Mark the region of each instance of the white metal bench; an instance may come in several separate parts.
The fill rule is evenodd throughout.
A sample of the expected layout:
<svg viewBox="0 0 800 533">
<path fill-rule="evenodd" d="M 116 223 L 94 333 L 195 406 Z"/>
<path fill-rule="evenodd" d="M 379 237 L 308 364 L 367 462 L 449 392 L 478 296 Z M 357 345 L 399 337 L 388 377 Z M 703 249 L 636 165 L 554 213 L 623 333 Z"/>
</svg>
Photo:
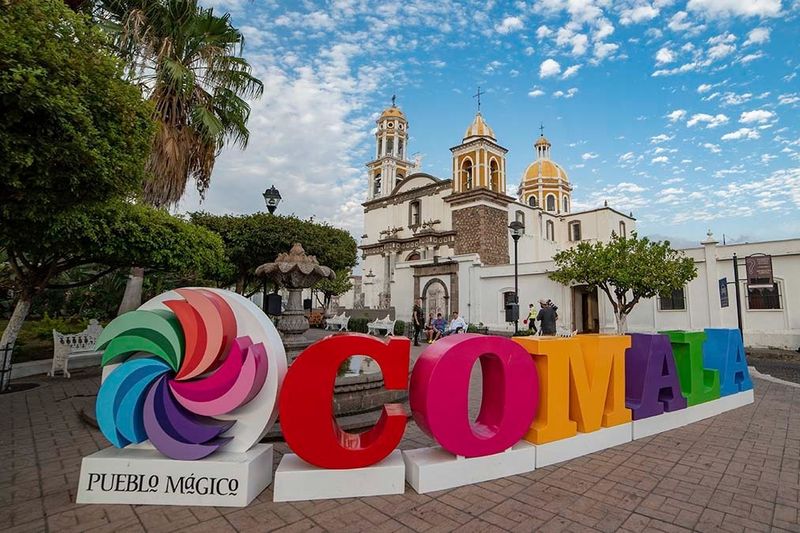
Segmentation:
<svg viewBox="0 0 800 533">
<path fill-rule="evenodd" d="M 337 331 L 348 331 L 348 327 L 349 323 L 351 317 L 347 316 L 343 311 L 340 315 L 336 315 L 330 318 L 326 319 L 325 330 L 333 330 L 334 327 L 338 328 Z"/>
<path fill-rule="evenodd" d="M 381 330 L 386 330 L 385 336 L 393 335 L 396 321 L 391 319 L 389 314 L 385 318 L 376 320 L 367 324 L 369 334 L 378 335 Z"/>
<path fill-rule="evenodd" d="M 53 330 L 54 349 L 52 367 L 47 376 L 53 377 L 58 370 L 62 371 L 65 377 L 70 378 L 70 374 L 68 370 L 69 359 L 76 356 L 81 357 L 99 356 L 103 352 L 95 350 L 96 341 L 103 329 L 96 319 L 91 319 L 88 326 L 83 332 L 72 334 L 63 334 Z"/>
</svg>

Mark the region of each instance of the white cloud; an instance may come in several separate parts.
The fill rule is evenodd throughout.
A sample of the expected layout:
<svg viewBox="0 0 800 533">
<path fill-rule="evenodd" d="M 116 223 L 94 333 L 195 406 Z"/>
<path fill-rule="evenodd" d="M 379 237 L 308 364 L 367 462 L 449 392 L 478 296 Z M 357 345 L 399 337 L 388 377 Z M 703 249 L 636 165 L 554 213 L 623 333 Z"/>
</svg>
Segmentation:
<svg viewBox="0 0 800 533">
<path fill-rule="evenodd" d="M 661 47 L 657 52 L 655 56 L 656 61 L 658 65 L 661 65 L 673 62 L 676 58 L 674 53 L 669 49 L 665 47 Z"/>
<path fill-rule="evenodd" d="M 649 21 L 655 18 L 661 12 L 656 8 L 649 4 L 642 4 L 623 9 L 620 13 L 620 23 L 625 26 Z"/>
<path fill-rule="evenodd" d="M 762 110 L 757 110 L 742 112 L 738 122 L 748 124 L 751 123 L 764 123 L 775 117 L 775 113 L 770 111 L 761 109 Z"/>
<path fill-rule="evenodd" d="M 683 34 L 694 35 L 700 33 L 705 29 L 705 25 L 697 24 L 691 20 L 687 12 L 683 11 L 677 11 L 671 18 L 668 24 L 668 28 L 674 32 Z"/>
<path fill-rule="evenodd" d="M 706 124 L 706 128 L 715 128 L 728 122 L 729 118 L 723 114 L 712 115 L 703 113 L 695 114 L 687 121 L 687 127 L 692 127 L 698 124 Z"/>
<path fill-rule="evenodd" d="M 578 89 L 576 88 L 570 88 L 565 92 L 560 90 L 553 92 L 553 96 L 557 98 L 572 98 L 576 93 L 577 95 Z"/>
<path fill-rule="evenodd" d="M 538 27 L 536 31 L 536 35 L 537 39 L 541 40 L 551 35 L 552 34 L 552 30 L 545 25 L 542 25 Z"/>
<path fill-rule="evenodd" d="M 571 66 L 564 70 L 563 74 L 560 79 L 567 79 L 577 74 L 581 67 L 581 65 L 577 64 Z"/>
<path fill-rule="evenodd" d="M 697 92 L 701 94 L 708 92 L 713 86 L 714 85 L 704 83 L 699 86 L 698 85 Z"/>
<path fill-rule="evenodd" d="M 709 143 L 704 143 L 702 146 L 707 149 L 713 153 L 717 154 L 721 152 L 721 150 L 719 146 L 715 144 Z"/>
<path fill-rule="evenodd" d="M 543 95 L 546 94 L 543 90 L 536 88 L 535 88 L 528 92 L 528 96 L 531 97 L 535 98 Z"/>
<path fill-rule="evenodd" d="M 731 92 L 725 92 L 721 97 L 721 102 L 723 106 L 740 105 L 745 103 L 753 98 L 753 93 L 743 93 L 739 94 Z"/>
<path fill-rule="evenodd" d="M 667 163 L 670 159 L 666 156 L 660 156 L 653 158 L 650 163 Z"/>
<path fill-rule="evenodd" d="M 675 122 L 682 119 L 687 115 L 687 111 L 683 109 L 677 109 L 665 115 L 671 122 Z"/>
<path fill-rule="evenodd" d="M 502 21 L 502 22 L 495 27 L 496 31 L 501 34 L 504 35 L 523 29 L 524 25 L 523 21 L 521 18 L 514 16 L 506 16 Z"/>
<path fill-rule="evenodd" d="M 758 131 L 751 128 L 745 128 L 747 127 L 725 134 L 721 138 L 721 140 L 728 140 L 751 139 L 756 139 L 760 138 L 760 134 Z"/>
<path fill-rule="evenodd" d="M 762 44 L 768 42 L 770 38 L 770 29 L 763 27 L 757 27 L 749 32 L 746 40 L 742 46 L 747 46 L 753 44 Z"/>
<path fill-rule="evenodd" d="M 686 8 L 690 11 L 697 12 L 710 19 L 732 17 L 730 16 L 753 17 L 774 17 L 779 15 L 781 11 L 781 0 L 689 0 Z"/>
<path fill-rule="evenodd" d="M 535 53 L 535 49 L 533 47 L 529 46 L 524 49 L 524 53 L 526 56 L 530 56 L 534 54 Z"/>
<path fill-rule="evenodd" d="M 561 71 L 561 67 L 559 63 L 552 59 L 549 58 L 541 63 L 540 67 L 539 74 L 541 78 L 545 78 L 554 76 L 558 75 Z"/>
<path fill-rule="evenodd" d="M 736 42 L 736 36 L 728 32 L 709 38 L 707 42 L 712 45 L 708 50 L 708 57 L 712 60 L 716 60 L 721 59 L 733 53 L 736 49 L 735 40 Z"/>
<path fill-rule="evenodd" d="M 635 159 L 635 155 L 634 152 L 626 152 L 626 153 L 619 156 L 619 161 L 625 163 L 633 161 Z"/>
<path fill-rule="evenodd" d="M 651 144 L 657 144 L 665 142 L 672 140 L 675 136 L 671 136 L 662 133 L 662 134 L 657 135 L 650 138 L 650 140 Z"/>
<path fill-rule="evenodd" d="M 779 95 L 778 103 L 781 105 L 787 105 L 796 103 L 800 101 L 800 93 L 792 93 L 790 94 L 783 94 Z"/>
<path fill-rule="evenodd" d="M 764 55 L 763 52 L 759 51 L 758 52 L 750 54 L 748 54 L 740 58 L 738 61 L 743 64 L 746 64 L 750 62 L 761 58 L 765 56 Z"/>
<path fill-rule="evenodd" d="M 598 157 L 598 154 L 593 152 L 585 152 L 587 153 L 583 153 L 581 157 L 584 161 L 594 159 Z"/>
<path fill-rule="evenodd" d="M 594 56 L 596 60 L 600 61 L 613 54 L 619 47 L 619 45 L 614 43 L 596 42 L 594 46 Z"/>
</svg>

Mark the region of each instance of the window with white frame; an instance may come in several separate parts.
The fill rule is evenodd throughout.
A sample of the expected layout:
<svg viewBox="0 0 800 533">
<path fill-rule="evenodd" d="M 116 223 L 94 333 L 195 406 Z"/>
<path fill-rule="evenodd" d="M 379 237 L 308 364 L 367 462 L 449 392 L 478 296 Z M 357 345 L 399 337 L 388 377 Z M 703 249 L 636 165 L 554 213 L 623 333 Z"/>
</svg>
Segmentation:
<svg viewBox="0 0 800 533">
<path fill-rule="evenodd" d="M 549 212 L 555 212 L 556 210 L 556 199 L 555 195 L 551 194 L 549 194 L 546 198 L 546 210 Z"/>
<path fill-rule="evenodd" d="M 421 200 L 417 200 L 409 203 L 409 227 L 415 227 L 421 224 Z"/>
<path fill-rule="evenodd" d="M 562 209 L 564 213 L 568 213 L 569 211 L 569 201 L 568 197 L 564 196 L 562 200 Z"/>
<path fill-rule="evenodd" d="M 668 293 L 666 293 L 659 296 L 659 307 L 661 311 L 672 310 L 685 310 L 686 306 L 685 289 L 682 287 Z"/>
<path fill-rule="evenodd" d="M 619 224 L 619 236 L 624 237 L 626 237 L 626 225 L 624 221 L 620 221 Z"/>
<path fill-rule="evenodd" d="M 546 240 L 553 241 L 555 240 L 555 237 L 554 222 L 549 220 L 547 221 L 546 222 Z"/>
<path fill-rule="evenodd" d="M 532 207 L 537 207 L 538 205 L 538 198 L 535 196 L 537 195 L 531 195 L 528 199 L 528 205 Z"/>
<path fill-rule="evenodd" d="M 569 224 L 569 232 L 571 241 L 578 241 L 582 240 L 581 231 L 581 223 L 578 221 L 574 221 Z"/>
<path fill-rule="evenodd" d="M 749 310 L 782 310 L 780 286 L 776 280 L 771 287 L 748 287 L 747 292 L 747 306 Z"/>
</svg>

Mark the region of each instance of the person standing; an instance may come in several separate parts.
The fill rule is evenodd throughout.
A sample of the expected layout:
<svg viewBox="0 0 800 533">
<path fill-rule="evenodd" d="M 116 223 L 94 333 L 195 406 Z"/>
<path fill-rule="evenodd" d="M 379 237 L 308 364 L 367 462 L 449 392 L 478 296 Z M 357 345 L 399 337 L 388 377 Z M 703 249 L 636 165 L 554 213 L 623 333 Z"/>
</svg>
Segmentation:
<svg viewBox="0 0 800 533">
<path fill-rule="evenodd" d="M 557 315 L 554 306 L 548 304 L 547 300 L 541 299 L 539 303 L 541 307 L 536 318 L 540 323 L 541 335 L 552 336 L 556 335 L 556 325 Z"/>
<path fill-rule="evenodd" d="M 529 335 L 535 335 L 537 332 L 536 324 L 535 324 L 537 317 L 537 310 L 532 302 L 529 306 L 529 313 L 526 321 L 529 331 Z"/>
<path fill-rule="evenodd" d="M 419 336 L 423 329 L 424 325 L 424 313 L 421 306 L 422 302 L 420 298 L 415 299 L 415 304 L 412 311 L 412 320 L 414 332 L 414 346 L 419 346 L 419 341 L 418 343 Z"/>
</svg>

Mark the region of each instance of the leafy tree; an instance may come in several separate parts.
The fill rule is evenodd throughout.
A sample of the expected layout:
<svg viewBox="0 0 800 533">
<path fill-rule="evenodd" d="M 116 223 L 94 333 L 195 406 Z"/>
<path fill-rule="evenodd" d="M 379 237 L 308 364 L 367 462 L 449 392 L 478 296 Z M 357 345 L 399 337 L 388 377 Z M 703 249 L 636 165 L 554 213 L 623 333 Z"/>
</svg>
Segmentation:
<svg viewBox="0 0 800 533">
<path fill-rule="evenodd" d="M 154 104 L 153 117 L 158 127 L 147 166 L 148 176 L 144 190 L 144 200 L 157 208 L 177 204 L 183 195 L 189 180 L 194 180 L 201 194 L 208 189 L 216 157 L 227 142 L 245 148 L 249 137 L 247 126 L 250 108 L 245 99 L 260 96 L 263 90 L 262 82 L 252 75 L 250 65 L 241 55 L 245 37 L 231 23 L 230 14 L 215 15 L 213 9 L 199 6 L 197 0 L 100 0 L 98 13 L 104 20 L 104 26 L 112 28 L 119 55 L 129 64 L 129 75 L 145 92 L 145 97 Z"/>
<path fill-rule="evenodd" d="M 627 317 L 641 298 L 650 298 L 679 289 L 698 275 L 692 259 L 671 248 L 669 241 L 650 241 L 647 237 L 639 238 L 635 232 L 628 237 L 613 235 L 609 243 L 581 241 L 577 246 L 560 252 L 554 256 L 556 270 L 550 274 L 550 278 L 565 285 L 582 284 L 598 288 L 606 294 L 614 310 L 618 333 L 625 333 Z"/>
<path fill-rule="evenodd" d="M 61 2 L 54 0 L 14 0 L 4 7 L 0 22 L 0 190 L 0 235 L 12 235 L 28 231 L 31 225 L 46 224 L 50 217 L 79 203 L 86 205 L 105 200 L 110 196 L 131 194 L 141 186 L 143 166 L 152 138 L 151 106 L 142 100 L 139 90 L 122 80 L 123 64 L 108 51 L 107 37 L 84 16 L 73 13 Z"/>
<path fill-rule="evenodd" d="M 350 278 L 352 270 L 348 269 L 337 270 L 335 279 L 331 280 L 323 279 L 314 286 L 314 289 L 322 291 L 324 298 L 324 307 L 328 310 L 333 296 L 337 296 L 345 293 L 353 288 L 353 284 Z"/>
<path fill-rule="evenodd" d="M 117 200 L 84 208 L 78 207 L 53 216 L 47 225 L 32 227 L 28 234 L 3 235 L 1 241 L 8 254 L 8 263 L 12 269 L 16 303 L 14 311 L 0 341 L 0 345 L 13 344 L 30 309 L 33 299 L 47 289 L 64 289 L 90 284 L 118 268 L 137 264 L 170 271 L 217 275 L 226 267 L 222 242 L 219 236 L 205 229 L 172 216 L 161 210 Z M 56 281 L 62 273 L 82 273 L 82 278 L 61 284 Z"/>
<path fill-rule="evenodd" d="M 288 252 L 294 242 L 300 242 L 309 255 L 314 255 L 322 265 L 327 266 L 337 271 L 347 271 L 356 265 L 357 249 L 356 242 L 348 232 L 323 223 L 318 223 L 311 220 L 302 220 L 293 216 L 285 216 L 262 213 L 240 216 L 225 215 L 221 216 L 200 212 L 190 214 L 192 222 L 218 233 L 224 241 L 230 276 L 227 280 L 240 294 L 249 294 L 258 290 L 261 285 L 254 273 L 256 268 L 262 264 L 274 261 L 279 253 Z"/>
</svg>

